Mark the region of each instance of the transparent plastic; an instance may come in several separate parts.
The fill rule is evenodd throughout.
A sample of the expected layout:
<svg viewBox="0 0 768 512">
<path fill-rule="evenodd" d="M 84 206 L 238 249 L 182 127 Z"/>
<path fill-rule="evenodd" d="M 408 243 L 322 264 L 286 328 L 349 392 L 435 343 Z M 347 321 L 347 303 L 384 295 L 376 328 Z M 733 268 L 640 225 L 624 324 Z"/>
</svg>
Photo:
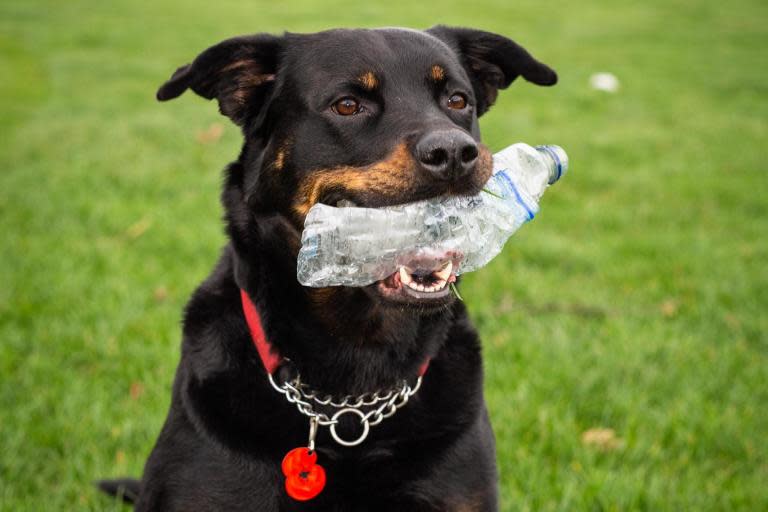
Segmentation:
<svg viewBox="0 0 768 512">
<path fill-rule="evenodd" d="M 486 265 L 500 253 L 508 238 L 524 224 L 533 219 L 539 208 L 538 203 L 546 188 L 564 175 L 568 167 L 568 157 L 559 146 L 529 146 L 519 142 L 495 154 L 492 175 L 479 195 L 443 197 L 383 208 L 337 207 L 321 204 L 313 205 L 306 218 L 297 268 L 297 278 L 302 285 L 315 287 L 334 286 L 364 286 L 393 274 L 401 266 L 413 265 L 414 260 L 426 266 L 448 259 L 453 260 L 456 275 L 473 271 Z"/>
</svg>

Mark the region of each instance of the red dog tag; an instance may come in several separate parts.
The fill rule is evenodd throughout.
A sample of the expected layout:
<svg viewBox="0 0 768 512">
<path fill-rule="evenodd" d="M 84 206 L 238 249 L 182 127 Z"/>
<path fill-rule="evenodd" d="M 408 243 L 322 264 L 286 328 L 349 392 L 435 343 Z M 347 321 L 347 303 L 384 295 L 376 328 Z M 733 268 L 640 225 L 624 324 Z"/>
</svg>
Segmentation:
<svg viewBox="0 0 768 512">
<path fill-rule="evenodd" d="M 317 496 L 324 488 L 326 481 L 326 475 L 323 467 L 316 464 L 317 456 L 316 451 L 311 451 L 306 447 L 300 447 L 292 450 L 287 453 L 282 462 L 282 470 L 286 478 L 285 486 L 287 494 L 292 498 L 299 501 L 307 501 Z"/>
</svg>

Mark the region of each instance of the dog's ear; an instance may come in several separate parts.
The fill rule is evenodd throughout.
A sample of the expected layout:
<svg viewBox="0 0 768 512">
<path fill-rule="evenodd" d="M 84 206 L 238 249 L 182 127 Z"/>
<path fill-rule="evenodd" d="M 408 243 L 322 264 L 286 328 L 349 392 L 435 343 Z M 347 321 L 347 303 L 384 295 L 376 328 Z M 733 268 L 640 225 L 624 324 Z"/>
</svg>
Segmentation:
<svg viewBox="0 0 768 512">
<path fill-rule="evenodd" d="M 162 85 L 157 92 L 157 100 L 166 101 L 177 97 L 189 88 L 204 98 L 218 100 L 220 111 L 238 125 L 242 125 L 247 117 L 258 112 L 274 82 L 282 47 L 283 38 L 266 34 L 238 37 L 226 40 L 205 50 L 190 64 L 178 68 L 167 82 Z"/>
<path fill-rule="evenodd" d="M 554 85 L 557 81 L 557 75 L 551 68 L 533 58 L 525 49 L 506 37 L 479 30 L 450 27 L 438 25 L 425 31 L 438 38 L 447 44 L 459 54 L 463 65 L 472 82 L 478 102 L 476 115 L 481 116 L 495 102 L 499 89 L 505 89 L 519 76 L 534 84 L 547 86 Z"/>
</svg>

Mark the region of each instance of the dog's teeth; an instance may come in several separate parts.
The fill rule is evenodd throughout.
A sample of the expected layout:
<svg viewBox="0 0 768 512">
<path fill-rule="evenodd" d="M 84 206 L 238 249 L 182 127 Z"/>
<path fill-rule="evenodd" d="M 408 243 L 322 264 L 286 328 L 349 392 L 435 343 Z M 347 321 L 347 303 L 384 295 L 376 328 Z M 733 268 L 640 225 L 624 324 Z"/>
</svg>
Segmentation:
<svg viewBox="0 0 768 512">
<path fill-rule="evenodd" d="M 340 208 L 345 207 L 355 207 L 356 205 L 355 203 L 351 201 L 346 199 L 344 199 L 337 201 L 336 206 L 336 207 Z"/>
<path fill-rule="evenodd" d="M 441 280 L 446 280 L 450 277 L 453 267 L 452 261 L 448 261 L 441 269 L 433 274 L 433 275 Z"/>
<path fill-rule="evenodd" d="M 418 281 L 412 274 L 413 270 L 405 266 L 399 266 L 398 271 L 399 279 L 401 284 L 413 290 L 425 293 L 435 293 L 444 289 L 451 280 L 453 267 L 452 261 L 447 261 L 440 270 L 434 271 L 431 275 L 431 283 L 425 284 Z"/>
<path fill-rule="evenodd" d="M 399 271 L 400 279 L 402 283 L 410 286 L 412 283 L 413 279 L 405 268 L 406 267 L 400 267 Z"/>
</svg>

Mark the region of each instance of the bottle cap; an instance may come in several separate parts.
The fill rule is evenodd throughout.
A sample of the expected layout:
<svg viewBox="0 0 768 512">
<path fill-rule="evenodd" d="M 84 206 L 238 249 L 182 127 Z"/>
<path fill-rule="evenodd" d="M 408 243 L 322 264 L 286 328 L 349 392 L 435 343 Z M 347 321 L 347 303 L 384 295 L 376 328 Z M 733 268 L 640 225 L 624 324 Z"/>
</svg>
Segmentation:
<svg viewBox="0 0 768 512">
<path fill-rule="evenodd" d="M 541 145 L 536 147 L 536 149 L 550 156 L 554 163 L 553 171 L 548 182 L 551 185 L 560 179 L 567 172 L 569 164 L 569 159 L 565 151 L 560 146 L 554 145 Z"/>
</svg>

